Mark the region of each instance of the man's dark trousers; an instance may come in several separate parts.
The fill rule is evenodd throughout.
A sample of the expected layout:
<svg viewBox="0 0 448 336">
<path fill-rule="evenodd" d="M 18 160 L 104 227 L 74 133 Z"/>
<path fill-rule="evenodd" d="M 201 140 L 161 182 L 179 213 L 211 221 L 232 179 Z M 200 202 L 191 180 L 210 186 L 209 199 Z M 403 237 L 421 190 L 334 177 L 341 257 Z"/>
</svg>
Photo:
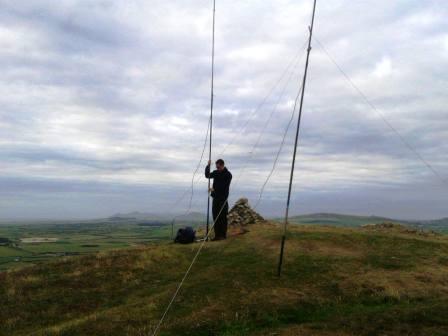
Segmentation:
<svg viewBox="0 0 448 336">
<path fill-rule="evenodd" d="M 227 200 L 213 199 L 212 207 L 212 211 L 214 223 L 215 238 L 226 238 L 227 232 L 227 228 L 228 224 L 227 222 L 228 208 L 228 204 Z"/>
</svg>

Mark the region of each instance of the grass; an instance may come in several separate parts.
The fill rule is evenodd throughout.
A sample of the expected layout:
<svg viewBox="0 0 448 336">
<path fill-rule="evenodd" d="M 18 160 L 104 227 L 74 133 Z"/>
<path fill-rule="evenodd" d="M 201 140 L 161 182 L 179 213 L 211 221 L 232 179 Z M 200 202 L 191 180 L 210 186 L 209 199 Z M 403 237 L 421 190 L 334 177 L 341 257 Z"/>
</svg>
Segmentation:
<svg viewBox="0 0 448 336">
<path fill-rule="evenodd" d="M 171 227 L 167 225 L 160 227 L 141 226 L 134 222 L 127 223 L 111 221 L 107 221 L 79 223 L 52 223 L 0 225 L 0 237 L 6 237 L 14 243 L 15 247 L 5 246 L 0 246 L 0 271 L 9 269 L 35 265 L 64 255 L 85 254 L 94 253 L 102 251 L 133 247 L 147 244 L 154 240 L 166 240 L 170 236 Z M 55 242 L 40 242 L 36 243 L 24 242 L 22 238 L 32 238 L 38 237 L 57 238 Z"/>
<path fill-rule="evenodd" d="M 149 244 L 155 241 L 168 240 L 171 234 L 171 220 L 153 219 L 149 217 L 144 220 L 133 218 L 113 218 L 79 222 L 45 222 L 5 224 L 0 224 L 0 238 L 6 238 L 12 241 L 17 248 L 13 249 L 0 247 L 0 271 L 10 269 L 23 267 L 25 265 L 31 266 L 66 255 L 82 255 L 103 251 L 134 247 Z M 366 217 L 335 214 L 315 214 L 292 217 L 289 222 L 302 225 L 329 225 L 339 227 L 358 227 L 365 224 L 378 223 L 391 220 L 386 218 L 370 216 Z M 439 232 L 446 231 L 448 220 L 442 219 L 433 221 L 402 223 L 411 225 L 415 228 L 428 230 L 433 228 Z M 192 218 L 177 219 L 175 231 L 179 226 L 191 225 L 195 227 L 203 222 L 193 222 L 192 219 L 203 219 L 203 215 L 193 214 Z M 26 243 L 21 239 L 38 237 L 53 238 L 56 242 Z M 372 256 L 371 262 L 375 263 L 379 257 Z M 390 267 L 394 267 L 394 261 L 390 259 Z M 308 238 L 313 238 L 311 232 L 305 243 L 308 244 Z"/>
<path fill-rule="evenodd" d="M 283 272 L 279 279 L 276 275 L 280 230 L 276 224 L 254 225 L 248 234 L 234 237 L 222 242 L 206 244 L 170 311 L 160 331 L 160 335 L 422 335 L 448 335 L 448 240 L 445 235 L 430 237 L 355 229 L 299 226 L 291 228 L 287 239 Z M 1 335 L 149 335 L 163 312 L 197 249 L 198 244 L 183 246 L 162 242 L 143 246 L 51 261 L 32 267 L 0 273 L 0 307 Z"/>
<path fill-rule="evenodd" d="M 301 225 L 311 225 L 315 224 L 322 225 L 327 225 L 341 227 L 359 227 L 363 225 L 374 224 L 385 222 L 390 222 L 398 224 L 403 224 L 421 230 L 432 230 L 438 232 L 448 233 L 448 218 L 444 218 L 435 220 L 400 220 L 374 216 L 362 216 L 338 214 L 326 213 L 313 214 L 296 216 L 291 217 L 288 222 Z M 281 219 L 277 221 L 282 221 Z"/>
</svg>

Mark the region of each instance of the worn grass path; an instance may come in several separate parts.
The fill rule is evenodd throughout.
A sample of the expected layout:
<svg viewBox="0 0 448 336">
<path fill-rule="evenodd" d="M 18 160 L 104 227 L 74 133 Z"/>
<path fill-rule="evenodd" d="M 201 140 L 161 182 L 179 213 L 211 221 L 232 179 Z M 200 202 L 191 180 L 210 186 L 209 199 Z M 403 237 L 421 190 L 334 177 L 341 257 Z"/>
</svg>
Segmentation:
<svg viewBox="0 0 448 336">
<path fill-rule="evenodd" d="M 448 335 L 448 236 L 427 237 L 393 232 L 374 232 L 361 229 L 347 229 L 316 226 L 310 227 L 291 227 L 287 242 L 283 276 L 279 279 L 275 275 L 281 229 L 275 223 L 252 226 L 250 233 L 230 238 L 226 241 L 206 244 L 161 329 L 160 335 L 428 335 Z M 0 335 L 150 335 L 199 245 L 182 246 L 164 243 L 143 248 L 105 252 L 81 257 L 72 257 L 20 270 L 0 273 Z"/>
</svg>

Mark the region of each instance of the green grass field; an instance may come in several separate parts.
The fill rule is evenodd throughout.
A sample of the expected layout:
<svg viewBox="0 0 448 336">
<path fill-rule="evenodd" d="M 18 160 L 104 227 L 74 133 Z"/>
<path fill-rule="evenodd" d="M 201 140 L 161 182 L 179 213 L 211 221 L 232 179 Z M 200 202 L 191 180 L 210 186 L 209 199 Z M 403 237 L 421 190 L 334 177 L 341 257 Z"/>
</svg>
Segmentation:
<svg viewBox="0 0 448 336">
<path fill-rule="evenodd" d="M 26 265 L 33 265 L 66 255 L 79 255 L 99 252 L 100 251 L 133 247 L 147 244 L 155 240 L 165 240 L 169 238 L 171 233 L 171 227 L 166 224 L 160 227 L 156 226 L 143 226 L 133 222 L 114 222 L 106 221 L 75 223 L 42 223 L 28 224 L 0 225 L 0 237 L 8 238 L 13 242 L 14 246 L 0 246 L 0 271 Z M 50 243 L 46 241 L 34 243 L 23 241 L 35 237 L 56 239 Z"/>
<path fill-rule="evenodd" d="M 376 230 L 319 226 L 291 226 L 286 243 L 284 271 L 280 279 L 275 275 L 281 230 L 278 224 L 269 223 L 250 227 L 250 232 L 221 242 L 207 243 L 174 303 L 160 331 L 160 335 L 413 335 L 448 335 L 448 239 L 446 235 L 424 236 L 393 230 Z M 90 255 L 56 259 L 39 265 L 0 273 L 0 301 L 1 335 L 149 335 L 163 312 L 197 249 L 199 244 L 181 246 L 162 241 L 126 249 L 105 251 Z"/>
</svg>

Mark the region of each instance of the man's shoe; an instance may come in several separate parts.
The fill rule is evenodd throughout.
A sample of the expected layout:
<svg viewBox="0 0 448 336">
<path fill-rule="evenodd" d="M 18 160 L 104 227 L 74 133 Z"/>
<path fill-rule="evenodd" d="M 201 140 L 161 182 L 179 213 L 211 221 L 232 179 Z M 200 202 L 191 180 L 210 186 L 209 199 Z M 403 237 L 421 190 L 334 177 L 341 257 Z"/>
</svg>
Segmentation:
<svg viewBox="0 0 448 336">
<path fill-rule="evenodd" d="M 218 241 L 223 240 L 226 238 L 220 237 L 213 237 L 215 238 L 211 239 L 211 241 Z"/>
</svg>

